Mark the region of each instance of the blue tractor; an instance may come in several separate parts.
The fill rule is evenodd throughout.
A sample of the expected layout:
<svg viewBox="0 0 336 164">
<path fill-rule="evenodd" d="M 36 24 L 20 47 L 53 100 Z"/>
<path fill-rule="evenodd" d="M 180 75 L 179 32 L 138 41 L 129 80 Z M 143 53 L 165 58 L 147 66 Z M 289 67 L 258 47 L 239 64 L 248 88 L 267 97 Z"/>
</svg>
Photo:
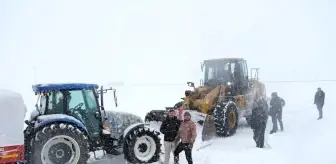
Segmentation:
<svg viewBox="0 0 336 164">
<path fill-rule="evenodd" d="M 24 122 L 28 125 L 24 131 L 25 141 L 25 158 L 28 163 L 33 164 L 87 164 L 90 157 L 90 152 L 95 152 L 101 149 L 108 154 L 115 155 L 124 155 L 124 158 L 130 163 L 151 163 L 159 161 L 160 157 L 161 148 L 159 132 L 150 129 L 144 122 L 134 123 L 123 129 L 122 135 L 118 138 L 113 136 L 110 129 L 114 128 L 110 121 L 111 117 L 107 115 L 104 107 L 103 94 L 110 90 L 113 90 L 115 102 L 117 106 L 116 92 L 114 88 L 104 89 L 95 84 L 71 83 L 67 84 L 39 84 L 33 86 L 33 90 L 38 98 L 36 105 L 36 110 L 32 112 L 30 119 Z"/>
</svg>

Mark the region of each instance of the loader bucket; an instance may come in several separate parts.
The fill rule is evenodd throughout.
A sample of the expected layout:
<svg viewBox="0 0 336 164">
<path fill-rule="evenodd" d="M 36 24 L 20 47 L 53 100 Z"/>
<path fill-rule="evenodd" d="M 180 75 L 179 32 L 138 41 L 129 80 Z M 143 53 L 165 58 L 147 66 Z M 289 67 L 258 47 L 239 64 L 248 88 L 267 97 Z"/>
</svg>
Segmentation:
<svg viewBox="0 0 336 164">
<path fill-rule="evenodd" d="M 202 141 L 208 141 L 216 137 L 216 129 L 213 117 L 210 115 L 206 115 L 203 125 L 202 136 Z"/>
</svg>

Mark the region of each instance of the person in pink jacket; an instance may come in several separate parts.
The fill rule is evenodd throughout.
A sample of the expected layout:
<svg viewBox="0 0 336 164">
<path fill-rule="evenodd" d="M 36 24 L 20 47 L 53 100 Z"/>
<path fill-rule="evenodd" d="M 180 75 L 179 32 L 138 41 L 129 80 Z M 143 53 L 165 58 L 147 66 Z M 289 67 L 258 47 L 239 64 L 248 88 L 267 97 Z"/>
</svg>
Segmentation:
<svg viewBox="0 0 336 164">
<path fill-rule="evenodd" d="M 188 164 L 193 164 L 192 155 L 192 151 L 193 145 L 195 141 L 197 135 L 196 130 L 196 124 L 191 120 L 191 116 L 189 112 L 185 112 L 184 115 L 184 120 L 181 124 L 177 135 L 176 137 L 176 141 L 179 142 L 180 140 L 180 143 L 179 143 L 174 151 L 174 164 L 178 164 L 179 162 L 179 153 L 182 153 L 180 152 L 185 151 L 186 160 L 188 161 Z"/>
</svg>

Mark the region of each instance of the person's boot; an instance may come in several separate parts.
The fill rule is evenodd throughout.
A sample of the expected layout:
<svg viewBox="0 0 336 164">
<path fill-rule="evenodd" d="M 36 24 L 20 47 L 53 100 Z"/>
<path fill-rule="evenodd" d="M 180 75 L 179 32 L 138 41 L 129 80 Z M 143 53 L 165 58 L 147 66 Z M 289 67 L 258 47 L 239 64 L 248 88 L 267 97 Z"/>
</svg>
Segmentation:
<svg viewBox="0 0 336 164">
<path fill-rule="evenodd" d="M 319 120 L 323 118 L 323 116 L 322 109 L 318 109 L 319 113 L 319 117 L 316 119 Z"/>
<path fill-rule="evenodd" d="M 276 133 L 278 131 L 276 130 L 272 130 L 271 129 L 270 134 Z"/>
<path fill-rule="evenodd" d="M 282 121 L 280 124 L 280 129 L 282 133 L 284 130 Z"/>
</svg>

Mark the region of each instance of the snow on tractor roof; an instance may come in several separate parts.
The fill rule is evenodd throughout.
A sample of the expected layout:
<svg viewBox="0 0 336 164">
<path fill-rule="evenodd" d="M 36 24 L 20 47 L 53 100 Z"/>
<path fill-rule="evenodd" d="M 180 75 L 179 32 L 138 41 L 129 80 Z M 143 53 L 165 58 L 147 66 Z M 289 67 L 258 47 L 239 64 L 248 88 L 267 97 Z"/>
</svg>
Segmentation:
<svg viewBox="0 0 336 164">
<path fill-rule="evenodd" d="M 27 110 L 22 97 L 19 93 L 13 91 L 0 89 L 0 143 L 0 147 L 3 146 L 16 145 L 23 144 L 23 137 L 24 121 L 25 115 Z"/>
<path fill-rule="evenodd" d="M 79 89 L 77 90 L 84 89 L 94 89 L 98 88 L 98 85 L 96 84 L 77 83 L 61 83 L 59 84 L 37 84 L 32 86 L 33 90 L 35 93 L 39 92 L 43 92 L 65 90 L 70 90 Z"/>
</svg>

